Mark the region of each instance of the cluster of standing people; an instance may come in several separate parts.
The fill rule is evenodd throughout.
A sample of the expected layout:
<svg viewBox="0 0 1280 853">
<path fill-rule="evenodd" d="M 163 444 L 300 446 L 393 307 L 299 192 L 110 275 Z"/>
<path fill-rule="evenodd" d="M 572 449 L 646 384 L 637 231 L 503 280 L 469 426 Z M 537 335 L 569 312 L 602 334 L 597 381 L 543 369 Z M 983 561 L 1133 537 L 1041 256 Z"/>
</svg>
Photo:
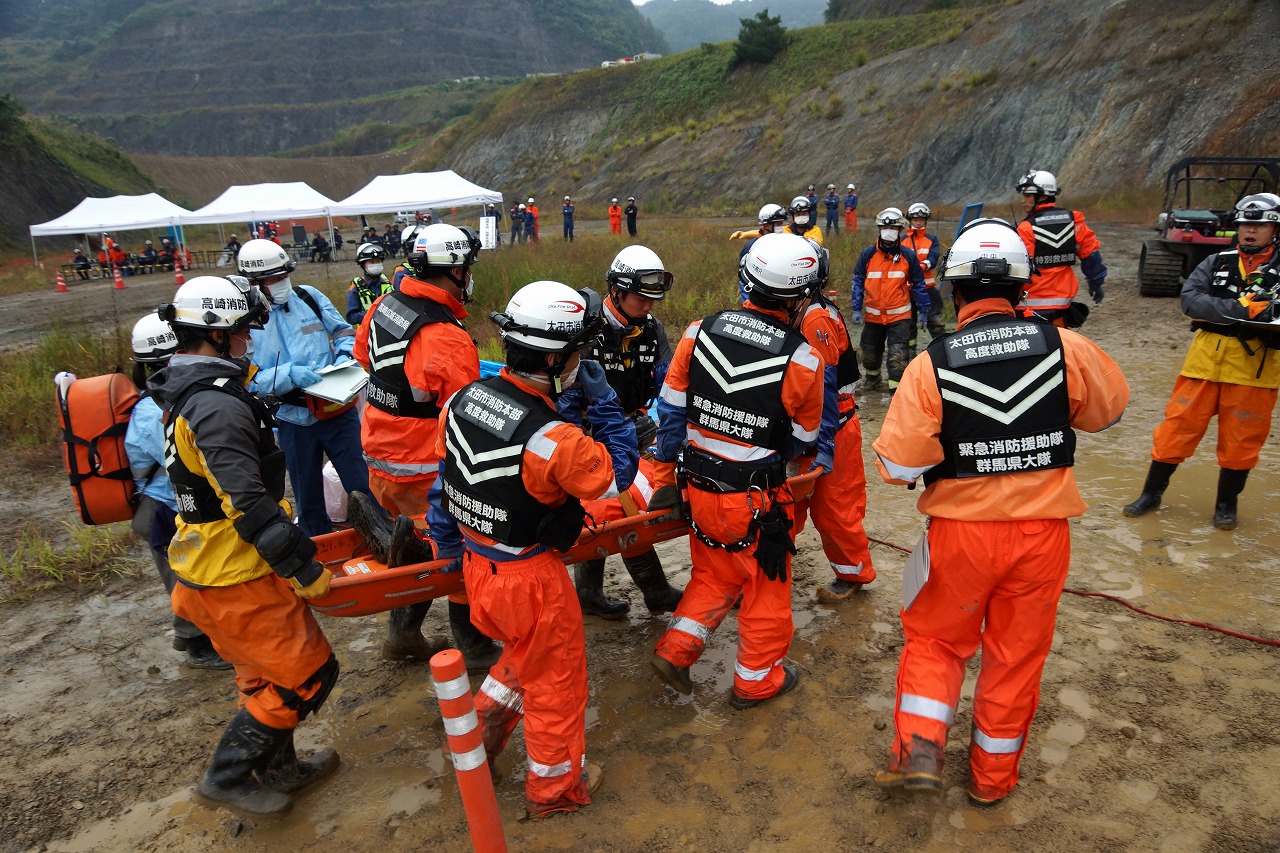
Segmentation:
<svg viewBox="0 0 1280 853">
<path fill-rule="evenodd" d="M 198 791 L 204 798 L 254 814 L 282 813 L 295 792 L 334 772 L 339 757 L 328 748 L 302 760 L 293 748 L 293 729 L 323 704 L 338 677 L 338 662 L 304 601 L 327 593 L 330 577 L 309 537 L 330 530 L 319 482 L 322 456 L 329 456 L 351 496 L 352 521 L 388 566 L 448 558 L 466 583 L 448 602 L 452 636 L 473 675 L 487 672 L 476 703 L 491 769 L 521 719 L 526 727 L 526 812 L 534 819 L 587 806 L 603 772 L 585 756 L 587 686 L 583 613 L 618 619 L 629 605 L 603 595 L 604 560 L 576 565 L 572 582 L 557 554 L 575 542 L 588 515 L 601 522 L 680 504 L 689 520 L 692 569 L 686 588 L 673 588 L 651 547 L 621 555 L 651 614 L 672 614 L 650 662 L 658 678 L 681 694 L 696 690 L 690 669 L 735 604 L 739 636 L 729 706 L 745 711 L 796 689 L 801 671 L 786 659 L 793 635 L 791 558 L 806 518 L 811 516 L 832 572 L 817 598 L 837 605 L 876 579 L 864 526 L 866 490 L 856 392 L 878 387 L 881 354 L 888 343 L 891 403 L 873 450 L 884 482 L 923 488 L 918 505 L 927 527 L 905 571 L 921 581 L 900 612 L 904 629 L 890 758 L 875 783 L 889 789 L 936 791 L 967 661 L 982 648 L 969 751 L 967 794 L 975 805 L 997 804 L 1016 786 L 1070 558 L 1069 519 L 1086 511 L 1073 474 L 1077 431 L 1100 432 L 1120 420 L 1129 389 L 1116 363 L 1079 332 L 1074 265 L 1079 261 L 1097 305 L 1106 275 L 1096 238 L 1077 211 L 1059 209 L 1054 176 L 1033 170 L 1018 185 L 1028 217 L 1016 227 L 996 218 L 969 222 L 943 256 L 922 202 L 877 214 L 877 239 L 854 264 L 850 321 L 862 325 L 863 383 L 845 316 L 824 294 L 831 274 L 810 198 L 764 207 L 737 266 L 738 306 L 715 312 L 685 329 L 674 349 L 654 311 L 676 278 L 647 246 L 630 245 L 618 253 L 606 274 L 604 296 L 553 281 L 530 282 L 491 317 L 502 337 L 506 365 L 496 377 L 480 379 L 478 354 L 465 326 L 480 242 L 473 231 L 440 223 L 417 229 L 401 272 L 387 282 L 378 248 L 361 245 L 345 320 L 320 291 L 290 282 L 293 263 L 273 242 L 252 240 L 240 250 L 239 276 L 194 278 L 158 314 L 168 329 L 135 329 L 135 356 L 163 427 L 163 451 L 132 465 L 141 484 L 163 459 L 174 499 L 153 513 L 152 550 L 167 542 L 173 605 L 191 655 L 235 668 L 243 706 L 228 726 Z M 1280 198 L 1260 193 L 1238 203 L 1239 248 L 1207 259 L 1186 282 L 1182 303 L 1200 328 L 1155 441 L 1151 474 L 1129 516 L 1156 509 L 1171 470 L 1194 450 L 1212 414 L 1219 414 L 1222 471 L 1215 526 L 1235 527 L 1237 497 L 1269 426 L 1280 370 L 1266 360 L 1280 279 Z M 321 369 L 352 356 L 370 375 L 365 417 L 305 394 Z M 420 632 L 430 602 L 393 611 L 382 653 L 390 660 L 425 660 L 449 642 Z M 949 334 L 941 321 L 941 284 L 949 285 L 958 323 Z M 902 356 L 921 323 L 932 337 L 920 358 Z M 793 494 L 788 468 L 817 476 L 810 494 Z M 298 503 L 296 524 L 283 494 L 286 471 Z"/>
</svg>

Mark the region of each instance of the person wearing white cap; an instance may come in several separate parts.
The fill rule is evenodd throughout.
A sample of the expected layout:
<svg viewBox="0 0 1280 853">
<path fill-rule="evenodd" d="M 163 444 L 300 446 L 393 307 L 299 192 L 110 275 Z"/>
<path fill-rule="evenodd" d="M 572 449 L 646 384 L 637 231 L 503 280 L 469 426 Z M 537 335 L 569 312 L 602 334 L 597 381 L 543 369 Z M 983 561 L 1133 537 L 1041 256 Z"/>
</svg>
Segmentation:
<svg viewBox="0 0 1280 853">
<path fill-rule="evenodd" d="M 858 196 L 856 185 L 850 182 L 847 187 L 847 191 L 844 199 L 845 223 L 847 232 L 851 233 L 856 232 L 858 224 L 857 212 Z"/>
<path fill-rule="evenodd" d="M 575 207 L 570 196 L 565 195 L 562 206 L 563 226 L 563 239 L 572 242 L 574 238 L 574 217 Z"/>
<path fill-rule="evenodd" d="M 826 216 L 825 221 L 825 230 L 828 234 L 834 230 L 838 235 L 839 231 L 838 213 L 843 201 L 837 192 L 834 184 L 828 184 L 826 194 L 823 199 Z"/>
<path fill-rule="evenodd" d="M 526 210 L 532 217 L 532 230 L 526 228 L 526 232 L 527 238 L 535 241 L 539 240 L 540 235 L 538 222 L 539 210 L 536 205 L 534 197 L 528 197 L 526 204 Z"/>
<path fill-rule="evenodd" d="M 610 226 L 610 233 L 616 235 L 621 235 L 622 231 L 621 221 L 623 210 L 619 204 L 617 197 L 613 197 L 608 211 Z"/>
<path fill-rule="evenodd" d="M 628 197 L 628 202 L 623 211 L 627 220 L 627 227 L 629 235 L 633 238 L 637 236 L 637 224 L 638 208 L 636 205 L 634 197 Z"/>
</svg>

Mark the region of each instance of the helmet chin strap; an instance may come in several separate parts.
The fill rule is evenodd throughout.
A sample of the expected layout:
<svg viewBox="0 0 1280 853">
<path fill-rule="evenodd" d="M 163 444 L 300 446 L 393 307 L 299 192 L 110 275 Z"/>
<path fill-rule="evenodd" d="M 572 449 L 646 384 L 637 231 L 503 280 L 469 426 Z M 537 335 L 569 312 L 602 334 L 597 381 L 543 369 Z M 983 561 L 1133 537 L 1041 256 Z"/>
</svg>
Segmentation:
<svg viewBox="0 0 1280 853">
<path fill-rule="evenodd" d="M 471 302 L 471 295 L 467 292 L 466 283 L 469 273 L 469 265 L 464 265 L 461 267 L 454 267 L 450 268 L 443 274 L 460 290 L 460 301 L 466 304 Z M 454 274 L 453 270 L 461 270 L 460 276 Z"/>
<path fill-rule="evenodd" d="M 645 318 L 642 317 L 638 319 L 631 316 L 622 308 L 621 299 L 621 295 L 624 291 L 615 285 L 611 285 L 610 290 L 611 300 L 617 313 L 631 326 L 642 326 Z"/>
</svg>

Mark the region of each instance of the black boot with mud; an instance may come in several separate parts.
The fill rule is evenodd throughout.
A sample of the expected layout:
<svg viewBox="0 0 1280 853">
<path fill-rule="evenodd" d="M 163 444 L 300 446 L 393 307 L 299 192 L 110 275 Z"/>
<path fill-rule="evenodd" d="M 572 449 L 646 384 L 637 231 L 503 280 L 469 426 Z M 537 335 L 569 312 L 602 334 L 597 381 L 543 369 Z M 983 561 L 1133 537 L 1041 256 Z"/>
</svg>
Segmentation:
<svg viewBox="0 0 1280 853">
<path fill-rule="evenodd" d="M 624 556 L 623 562 L 637 587 L 642 593 L 646 607 L 652 616 L 657 616 L 675 611 L 679 604 L 684 590 L 671 587 L 655 549 L 651 549 L 644 553 L 632 557 Z"/>
<path fill-rule="evenodd" d="M 911 792 L 941 793 L 943 781 L 944 755 L 943 747 L 914 734 L 905 755 L 895 757 L 890 763 L 890 769 L 879 771 L 874 780 L 879 787 L 888 790 L 899 790 Z"/>
<path fill-rule="evenodd" d="M 738 710 L 745 710 L 755 707 L 792 691 L 798 683 L 800 676 L 799 672 L 795 665 L 789 662 L 784 662 L 782 666 L 784 673 L 784 681 L 777 692 L 769 696 L 757 699 L 740 696 L 734 689 L 730 691 L 728 701 L 731 707 Z"/>
<path fill-rule="evenodd" d="M 1243 470 L 1220 468 L 1213 526 L 1220 530 L 1234 530 L 1238 524 L 1238 496 L 1242 492 L 1249 474 L 1249 469 Z"/>
<path fill-rule="evenodd" d="M 382 655 L 384 660 L 399 662 L 427 662 L 434 654 L 449 648 L 448 639 L 443 635 L 423 636 L 421 627 L 431 605 L 431 600 L 394 609 L 389 613 L 388 634 L 383 644 Z"/>
<path fill-rule="evenodd" d="M 222 658 L 214 648 L 209 638 L 205 635 L 185 639 L 184 644 L 185 657 L 184 664 L 191 668 L 207 670 L 224 670 L 231 669 L 233 665 Z"/>
<path fill-rule="evenodd" d="M 366 540 L 373 558 L 378 562 L 387 563 L 393 528 L 390 520 L 369 494 L 362 492 L 351 492 L 348 496 L 348 521 L 357 532 Z"/>
<path fill-rule="evenodd" d="M 606 561 L 603 557 L 574 565 L 575 586 L 582 613 L 586 615 L 594 615 L 604 619 L 619 620 L 625 617 L 630 609 L 630 604 L 625 600 L 608 599 L 603 592 L 603 578 Z"/>
<path fill-rule="evenodd" d="M 328 748 L 318 750 L 309 759 L 301 760 L 297 755 L 292 730 L 289 736 L 275 753 L 266 767 L 259 775 L 260 780 L 271 789 L 286 794 L 292 794 L 311 786 L 333 774 L 340 764 L 340 758 L 335 750 Z"/>
<path fill-rule="evenodd" d="M 1176 463 L 1167 463 L 1156 461 L 1152 461 L 1140 496 L 1131 503 L 1125 506 L 1122 511 L 1124 515 L 1131 517 L 1138 517 L 1144 515 L 1160 506 L 1163 493 L 1167 488 L 1171 477 L 1178 466 Z"/>
<path fill-rule="evenodd" d="M 212 804 L 225 806 L 251 816 L 283 815 L 292 808 L 293 800 L 289 795 L 273 790 L 262 783 L 255 774 L 263 772 L 286 738 L 292 738 L 292 730 L 271 728 L 261 723 L 242 707 L 228 725 L 217 747 L 207 772 L 197 789 L 199 796 Z"/>
<path fill-rule="evenodd" d="M 657 675 L 670 687 L 683 695 L 691 695 L 693 691 L 693 684 L 691 680 L 689 667 L 678 667 L 660 655 L 654 654 L 651 659 L 651 666 Z"/>
<path fill-rule="evenodd" d="M 387 551 L 386 562 L 388 568 L 412 565 L 433 561 L 433 555 L 430 547 L 419 535 L 416 527 L 409 517 L 400 514 L 394 521 Z"/>
<path fill-rule="evenodd" d="M 456 647 L 462 652 L 469 675 L 485 675 L 502 654 L 503 647 L 477 629 L 471 622 L 469 605 L 448 601 L 450 624 Z"/>
</svg>

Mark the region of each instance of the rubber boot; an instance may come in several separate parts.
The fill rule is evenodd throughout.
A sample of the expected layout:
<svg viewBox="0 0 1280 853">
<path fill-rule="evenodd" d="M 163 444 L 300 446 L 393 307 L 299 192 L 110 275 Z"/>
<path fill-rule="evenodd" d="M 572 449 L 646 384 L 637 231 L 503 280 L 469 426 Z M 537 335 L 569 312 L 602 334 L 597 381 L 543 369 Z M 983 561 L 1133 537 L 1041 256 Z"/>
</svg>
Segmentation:
<svg viewBox="0 0 1280 853">
<path fill-rule="evenodd" d="M 254 816 L 280 815 L 288 812 L 294 804 L 290 796 L 265 786 L 255 776 L 255 772 L 264 770 L 271 758 L 292 735 L 292 730 L 271 728 L 261 723 L 242 707 L 229 723 L 217 747 L 205 776 L 196 790 L 203 799 Z"/>
<path fill-rule="evenodd" d="M 664 572 L 660 559 L 652 547 L 647 552 L 631 557 L 623 556 L 624 565 L 643 595 L 645 605 L 653 616 L 675 611 L 683 595 L 683 590 L 671 586 Z"/>
<path fill-rule="evenodd" d="M 631 605 L 625 600 L 615 600 L 606 598 L 603 591 L 603 578 L 606 560 L 602 557 L 573 565 L 575 584 L 581 609 L 584 615 L 595 615 L 605 619 L 616 620 L 624 618 L 629 611 Z"/>
<path fill-rule="evenodd" d="M 184 639 L 186 657 L 184 663 L 191 668 L 210 670 L 226 670 L 232 668 L 232 664 L 223 659 L 213 647 L 211 642 L 206 635 Z"/>
<path fill-rule="evenodd" d="M 1238 525 L 1237 511 L 1238 497 L 1245 485 L 1250 469 L 1241 470 L 1220 468 L 1213 526 L 1221 530 L 1234 530 Z"/>
<path fill-rule="evenodd" d="M 940 793 L 943 785 L 944 751 L 942 746 L 917 735 L 913 735 L 911 745 L 905 749 L 905 755 L 896 755 L 891 758 L 889 769 L 878 772 L 874 778 L 875 784 L 883 789 Z"/>
<path fill-rule="evenodd" d="M 448 639 L 443 635 L 434 635 L 429 638 L 424 637 L 420 630 L 431 604 L 431 600 L 394 609 L 389 613 L 388 634 L 382 646 L 382 658 L 391 661 L 412 661 L 427 662 L 435 653 L 449 648 Z"/>
<path fill-rule="evenodd" d="M 1172 475 L 1178 466 L 1177 463 L 1166 463 L 1153 460 L 1150 465 L 1142 493 L 1137 499 L 1123 508 L 1123 514 L 1130 517 L 1139 517 L 1160 506 L 1162 496 L 1168 485 Z"/>
<path fill-rule="evenodd" d="M 463 654 L 468 674 L 475 675 L 486 674 L 502 654 L 502 646 L 481 632 L 471 622 L 469 605 L 451 601 L 448 603 L 450 624 L 456 646 Z"/>
<path fill-rule="evenodd" d="M 391 523 L 382 509 L 369 494 L 362 492 L 351 492 L 348 496 L 348 521 L 357 532 L 366 540 L 373 558 L 379 562 L 386 563 L 393 530 Z"/>
<path fill-rule="evenodd" d="M 400 515 L 394 521 L 387 551 L 386 564 L 388 568 L 412 565 L 433 561 L 433 556 L 430 546 L 418 535 L 416 526 L 408 516 Z"/>
<path fill-rule="evenodd" d="M 292 729 L 289 735 L 273 755 L 264 771 L 259 774 L 260 780 L 270 789 L 286 794 L 292 794 L 302 790 L 333 774 L 339 766 L 340 760 L 337 752 L 330 748 L 319 749 L 307 760 L 300 760 L 296 752 Z"/>
<path fill-rule="evenodd" d="M 881 389 L 882 385 L 881 375 L 877 373 L 874 374 L 867 372 L 856 388 L 863 392 Z"/>
</svg>

